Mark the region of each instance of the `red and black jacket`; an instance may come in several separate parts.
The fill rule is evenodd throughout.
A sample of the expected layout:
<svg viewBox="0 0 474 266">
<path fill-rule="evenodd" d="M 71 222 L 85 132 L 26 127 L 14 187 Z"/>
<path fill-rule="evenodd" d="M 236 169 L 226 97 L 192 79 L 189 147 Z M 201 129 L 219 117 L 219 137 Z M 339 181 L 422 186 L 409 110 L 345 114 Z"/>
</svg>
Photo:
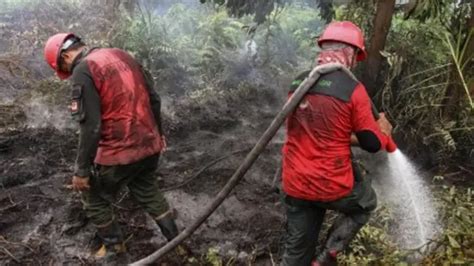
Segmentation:
<svg viewBox="0 0 474 266">
<path fill-rule="evenodd" d="M 293 197 L 307 200 L 322 201 L 331 201 L 339 199 L 349 194 L 353 187 L 354 180 L 351 159 L 351 134 L 355 133 L 362 148 L 370 152 L 376 152 L 387 145 L 387 137 L 382 134 L 374 118 L 370 99 L 363 85 L 342 71 L 335 71 L 322 76 L 314 86 L 310 89 L 297 108 L 287 119 L 287 136 L 283 151 L 283 188 L 286 194 Z M 290 91 L 290 95 L 311 72 L 307 71 L 300 75 L 292 84 Z"/>
</svg>

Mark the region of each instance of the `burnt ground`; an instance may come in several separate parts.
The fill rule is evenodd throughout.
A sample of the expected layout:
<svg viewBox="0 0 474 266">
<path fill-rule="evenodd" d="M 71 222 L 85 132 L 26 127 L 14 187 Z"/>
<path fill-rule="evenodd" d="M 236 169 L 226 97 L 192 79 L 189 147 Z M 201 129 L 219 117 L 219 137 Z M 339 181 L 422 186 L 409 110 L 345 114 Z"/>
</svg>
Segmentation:
<svg viewBox="0 0 474 266">
<path fill-rule="evenodd" d="M 95 245 L 93 228 L 88 222 L 82 209 L 79 194 L 71 191 L 65 187 L 70 181 L 75 153 L 77 136 L 75 130 L 59 130 L 51 128 L 30 128 L 19 125 L 13 129 L 3 129 L 0 133 L 0 182 L 2 186 L 0 196 L 0 265 L 38 265 L 77 264 L 88 265 L 101 264 L 90 257 L 90 251 Z M 246 154 L 245 150 L 253 145 L 274 116 L 274 110 L 280 103 L 263 91 L 251 96 L 238 94 L 244 101 L 234 102 L 235 97 L 217 99 L 221 104 L 202 109 L 199 104 L 181 104 L 182 108 L 174 111 L 173 116 L 165 119 L 169 124 L 169 150 L 162 156 L 156 176 L 167 198 L 178 214 L 177 222 L 181 230 L 193 221 L 223 186 Z M 271 256 L 278 257 L 280 240 L 283 229 L 283 213 L 279 203 L 279 196 L 272 191 L 271 184 L 278 163 L 282 136 L 281 132 L 226 201 L 186 243 L 193 253 L 185 257 L 172 254 L 158 264 L 167 265 L 202 265 L 211 263 L 214 253 L 237 264 L 252 262 L 258 265 L 269 265 Z M 115 206 L 119 221 L 127 237 L 128 250 L 132 261 L 142 258 L 166 243 L 152 220 L 130 199 L 125 188 L 117 199 Z M 203 172 L 203 167 L 217 159 L 223 159 L 208 167 Z M 229 109 L 243 111 L 229 113 Z M 256 100 L 245 102 L 246 98 Z M 194 174 L 202 170 L 198 177 Z"/>
</svg>

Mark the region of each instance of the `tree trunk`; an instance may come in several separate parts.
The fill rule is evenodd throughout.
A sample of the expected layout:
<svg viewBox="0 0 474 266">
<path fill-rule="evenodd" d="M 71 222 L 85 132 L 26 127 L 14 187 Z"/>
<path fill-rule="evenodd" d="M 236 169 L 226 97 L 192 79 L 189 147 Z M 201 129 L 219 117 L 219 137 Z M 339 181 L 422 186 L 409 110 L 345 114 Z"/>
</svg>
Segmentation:
<svg viewBox="0 0 474 266">
<path fill-rule="evenodd" d="M 334 16 L 334 13 L 333 4 L 331 0 L 320 0 L 318 1 L 318 5 L 320 12 L 321 18 L 325 20 L 326 23 L 330 23 L 332 20 Z"/>
<path fill-rule="evenodd" d="M 370 41 L 370 45 L 368 49 L 368 57 L 365 70 L 364 71 L 362 79 L 367 88 L 369 95 L 374 96 L 377 91 L 377 81 L 379 74 L 379 69 L 383 59 L 380 53 L 384 48 L 386 43 L 386 39 L 390 28 L 395 5 L 395 0 L 378 0 L 376 10 L 376 14 L 374 18 L 374 29 Z"/>
</svg>

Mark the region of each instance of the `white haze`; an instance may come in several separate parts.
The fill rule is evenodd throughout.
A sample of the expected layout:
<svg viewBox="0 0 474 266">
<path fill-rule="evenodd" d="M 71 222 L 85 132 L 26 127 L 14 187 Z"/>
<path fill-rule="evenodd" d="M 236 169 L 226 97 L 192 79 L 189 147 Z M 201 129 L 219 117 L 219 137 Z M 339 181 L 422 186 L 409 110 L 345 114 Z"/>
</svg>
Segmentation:
<svg viewBox="0 0 474 266">
<path fill-rule="evenodd" d="M 69 111 L 59 106 L 48 104 L 44 97 L 32 97 L 32 99 L 26 103 L 23 109 L 25 113 L 26 117 L 26 126 L 29 128 L 54 128 L 58 130 L 63 130 L 74 127 L 76 123 L 72 123 L 71 117 Z"/>
</svg>

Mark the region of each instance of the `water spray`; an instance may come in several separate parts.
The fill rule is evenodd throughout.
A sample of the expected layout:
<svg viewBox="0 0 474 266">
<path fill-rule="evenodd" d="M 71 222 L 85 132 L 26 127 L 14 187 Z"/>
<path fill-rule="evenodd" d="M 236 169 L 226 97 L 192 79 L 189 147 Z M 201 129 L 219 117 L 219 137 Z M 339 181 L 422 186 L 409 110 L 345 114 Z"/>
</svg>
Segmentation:
<svg viewBox="0 0 474 266">
<path fill-rule="evenodd" d="M 433 200 L 428 189 L 413 163 L 399 150 L 392 136 L 388 136 L 388 141 L 385 148 L 388 153 L 388 168 L 386 172 L 389 176 L 391 183 L 389 187 L 393 190 L 392 195 L 386 195 L 386 199 L 390 197 L 396 211 L 403 213 L 403 219 L 398 220 L 398 224 L 403 234 L 396 234 L 405 248 L 418 248 L 423 247 L 436 232 L 437 225 L 436 220 L 436 211 L 431 203 Z M 377 120 L 381 117 L 376 107 L 372 104 L 373 114 Z M 408 234 L 414 231 L 414 235 Z"/>
</svg>

